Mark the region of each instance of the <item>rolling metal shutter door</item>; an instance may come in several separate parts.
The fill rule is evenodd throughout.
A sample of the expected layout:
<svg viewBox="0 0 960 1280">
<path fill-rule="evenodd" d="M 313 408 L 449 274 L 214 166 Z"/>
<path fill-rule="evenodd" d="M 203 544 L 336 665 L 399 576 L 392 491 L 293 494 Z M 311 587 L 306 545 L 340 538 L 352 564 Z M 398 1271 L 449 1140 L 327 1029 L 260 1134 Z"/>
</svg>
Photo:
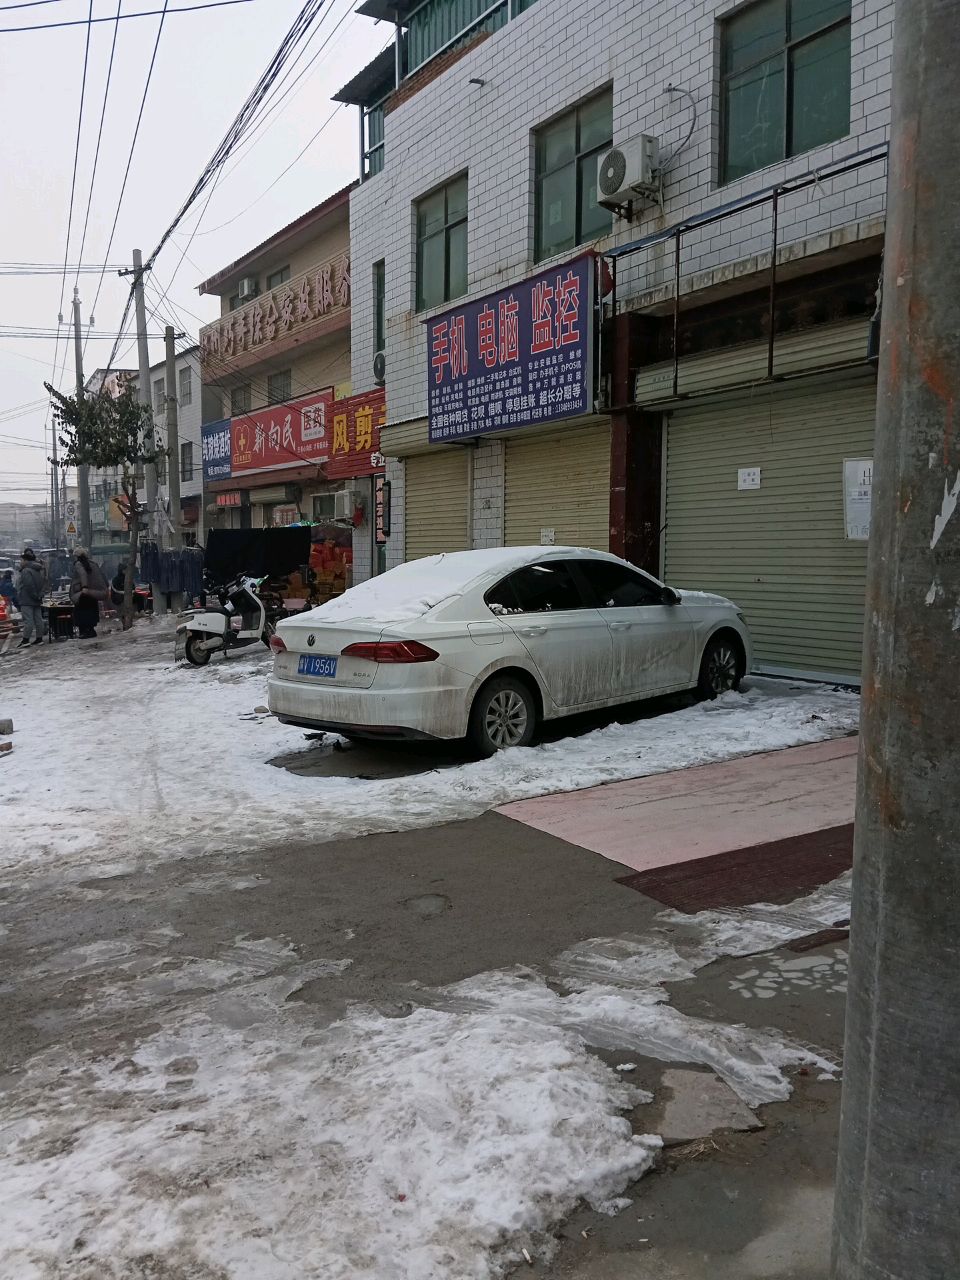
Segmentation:
<svg viewBox="0 0 960 1280">
<path fill-rule="evenodd" d="M 860 677 L 867 543 L 845 540 L 842 475 L 844 458 L 873 457 L 876 385 L 871 381 L 779 390 L 767 396 L 673 411 L 666 430 L 664 577 L 671 585 L 715 591 L 730 597 L 742 607 L 753 635 L 755 666 L 799 673 Z M 761 488 L 738 491 L 738 468 L 761 467 Z"/>
<path fill-rule="evenodd" d="M 505 456 L 505 502 L 504 519 L 505 545 L 540 545 L 542 528 L 553 528 L 557 545 L 585 546 L 605 550 L 609 545 L 610 465 L 610 425 L 606 423 L 569 431 L 563 434 L 526 440 L 507 440 Z"/>
<path fill-rule="evenodd" d="M 467 525 L 468 517 L 468 461 L 465 449 L 457 449 L 410 456 L 405 459 L 405 559 L 410 560 L 444 552 L 465 550 L 469 548 Z"/>
</svg>

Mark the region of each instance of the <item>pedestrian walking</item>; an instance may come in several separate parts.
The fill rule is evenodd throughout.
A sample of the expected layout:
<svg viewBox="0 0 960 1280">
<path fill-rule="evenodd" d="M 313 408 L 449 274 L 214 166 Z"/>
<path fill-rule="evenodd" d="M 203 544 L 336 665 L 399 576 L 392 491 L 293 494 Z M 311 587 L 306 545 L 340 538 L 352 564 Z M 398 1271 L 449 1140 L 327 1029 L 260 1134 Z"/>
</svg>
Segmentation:
<svg viewBox="0 0 960 1280">
<path fill-rule="evenodd" d="M 69 593 L 80 638 L 96 638 L 96 627 L 100 618 L 99 602 L 109 597 L 109 588 L 102 570 L 90 557 L 85 548 L 79 547 L 74 552 L 74 563 Z"/>
<path fill-rule="evenodd" d="M 22 553 L 20 570 L 19 605 L 23 621 L 23 635 L 19 647 L 25 647 L 31 644 L 40 645 L 43 641 L 43 624 L 42 607 L 46 578 L 44 564 L 38 560 L 32 548 L 27 547 Z"/>
</svg>

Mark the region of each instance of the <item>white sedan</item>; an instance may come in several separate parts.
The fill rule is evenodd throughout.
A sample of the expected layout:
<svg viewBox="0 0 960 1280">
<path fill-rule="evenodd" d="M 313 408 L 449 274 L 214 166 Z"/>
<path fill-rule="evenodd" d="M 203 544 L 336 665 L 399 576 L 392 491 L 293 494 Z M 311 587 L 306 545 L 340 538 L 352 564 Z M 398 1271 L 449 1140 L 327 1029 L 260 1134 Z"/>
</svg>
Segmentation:
<svg viewBox="0 0 960 1280">
<path fill-rule="evenodd" d="M 532 742 L 540 721 L 693 688 L 708 698 L 737 687 L 750 666 L 750 635 L 737 605 L 719 595 L 674 590 L 611 554 L 587 549 L 537 546 L 450 553 L 410 562 L 357 586 L 327 604 L 282 621 L 271 641 L 276 657 L 269 685 L 269 708 L 285 723 L 358 737 L 468 739 L 481 754 Z"/>
</svg>

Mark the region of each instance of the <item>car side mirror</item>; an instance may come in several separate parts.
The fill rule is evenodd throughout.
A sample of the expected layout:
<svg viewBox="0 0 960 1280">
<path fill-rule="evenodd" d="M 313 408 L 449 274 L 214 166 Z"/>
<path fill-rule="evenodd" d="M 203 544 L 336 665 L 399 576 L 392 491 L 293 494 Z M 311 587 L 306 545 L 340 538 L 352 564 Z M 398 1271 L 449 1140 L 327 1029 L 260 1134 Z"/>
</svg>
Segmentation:
<svg viewBox="0 0 960 1280">
<path fill-rule="evenodd" d="M 680 603 L 681 597 L 677 591 L 667 585 L 662 588 L 661 597 L 662 603 L 666 605 L 675 605 Z"/>
</svg>

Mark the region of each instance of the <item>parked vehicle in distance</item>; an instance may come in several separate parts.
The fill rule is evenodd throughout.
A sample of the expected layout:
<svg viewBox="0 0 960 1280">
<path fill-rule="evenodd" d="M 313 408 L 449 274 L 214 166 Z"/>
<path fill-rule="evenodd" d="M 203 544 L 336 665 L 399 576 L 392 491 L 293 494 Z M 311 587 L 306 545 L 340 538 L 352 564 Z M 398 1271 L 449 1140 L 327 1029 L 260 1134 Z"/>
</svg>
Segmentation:
<svg viewBox="0 0 960 1280">
<path fill-rule="evenodd" d="M 750 634 L 736 605 L 721 596 L 670 588 L 612 554 L 587 549 L 537 546 L 450 553 L 410 562 L 355 587 L 336 600 L 280 622 L 270 642 L 276 656 L 269 684 L 269 708 L 285 723 L 358 737 L 389 739 L 467 739 L 482 754 L 532 742 L 541 721 L 687 689 L 712 697 L 737 687 L 750 666 Z"/>
</svg>

